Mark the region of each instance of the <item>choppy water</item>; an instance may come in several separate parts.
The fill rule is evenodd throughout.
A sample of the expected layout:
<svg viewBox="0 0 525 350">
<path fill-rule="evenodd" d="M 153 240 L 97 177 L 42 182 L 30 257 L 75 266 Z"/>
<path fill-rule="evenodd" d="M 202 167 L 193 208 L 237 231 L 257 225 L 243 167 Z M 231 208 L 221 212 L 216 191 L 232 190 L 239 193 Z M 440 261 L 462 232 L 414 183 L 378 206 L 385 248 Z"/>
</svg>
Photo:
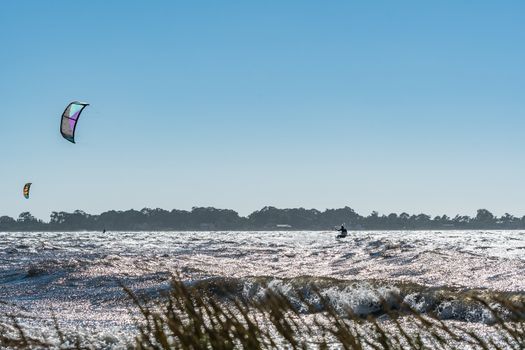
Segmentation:
<svg viewBox="0 0 525 350">
<path fill-rule="evenodd" d="M 244 297 L 255 297 L 266 288 L 274 288 L 284 292 L 315 284 L 337 305 L 351 308 L 358 313 L 374 312 L 374 301 L 380 296 L 395 295 L 419 309 L 438 306 L 443 318 L 471 322 L 486 322 L 488 316 L 479 310 L 471 310 L 459 303 L 450 303 L 451 295 L 459 296 L 466 289 L 485 289 L 491 293 L 504 292 L 525 293 L 525 231 L 421 231 L 351 232 L 347 238 L 336 241 L 334 232 L 164 232 L 112 233 L 84 232 L 62 233 L 39 232 L 31 233 L 0 233 L 0 314 L 13 313 L 36 317 L 25 322 L 52 335 L 54 326 L 48 321 L 55 314 L 62 328 L 73 330 L 108 347 L 119 348 L 134 334 L 128 300 L 122 292 L 121 283 L 140 293 L 152 295 L 169 288 L 169 273 L 177 273 L 188 282 L 225 280 L 237 284 Z M 447 298 L 439 299 L 435 292 L 447 294 Z"/>
</svg>

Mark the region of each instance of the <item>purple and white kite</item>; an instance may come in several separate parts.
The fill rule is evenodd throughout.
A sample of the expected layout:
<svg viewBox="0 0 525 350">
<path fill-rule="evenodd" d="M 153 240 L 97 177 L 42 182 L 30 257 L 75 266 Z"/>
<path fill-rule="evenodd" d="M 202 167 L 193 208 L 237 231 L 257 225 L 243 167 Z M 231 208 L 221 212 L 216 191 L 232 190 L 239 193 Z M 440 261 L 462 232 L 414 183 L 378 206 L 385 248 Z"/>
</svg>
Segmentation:
<svg viewBox="0 0 525 350">
<path fill-rule="evenodd" d="M 75 143 L 75 132 L 78 121 L 81 113 L 85 107 L 89 105 L 89 104 L 81 102 L 75 101 L 69 104 L 64 111 L 61 118 L 61 126 L 60 130 L 63 137 L 70 142 Z"/>
</svg>

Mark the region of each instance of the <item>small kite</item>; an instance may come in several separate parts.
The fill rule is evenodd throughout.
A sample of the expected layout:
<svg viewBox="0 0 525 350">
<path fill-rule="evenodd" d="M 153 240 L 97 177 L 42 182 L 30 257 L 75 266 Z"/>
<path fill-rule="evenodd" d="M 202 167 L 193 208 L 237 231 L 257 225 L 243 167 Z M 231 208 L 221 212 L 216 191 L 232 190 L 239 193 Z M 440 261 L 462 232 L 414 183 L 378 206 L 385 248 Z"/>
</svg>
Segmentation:
<svg viewBox="0 0 525 350">
<path fill-rule="evenodd" d="M 75 143 L 75 132 L 78 121 L 81 113 L 85 107 L 89 105 L 89 104 L 81 102 L 75 101 L 69 104 L 64 111 L 61 117 L 61 125 L 60 130 L 63 137 L 70 142 Z"/>
<path fill-rule="evenodd" d="M 32 184 L 33 183 L 27 183 L 26 185 L 25 183 L 23 190 L 23 194 L 26 199 L 29 199 L 30 189 L 30 188 Z"/>
</svg>

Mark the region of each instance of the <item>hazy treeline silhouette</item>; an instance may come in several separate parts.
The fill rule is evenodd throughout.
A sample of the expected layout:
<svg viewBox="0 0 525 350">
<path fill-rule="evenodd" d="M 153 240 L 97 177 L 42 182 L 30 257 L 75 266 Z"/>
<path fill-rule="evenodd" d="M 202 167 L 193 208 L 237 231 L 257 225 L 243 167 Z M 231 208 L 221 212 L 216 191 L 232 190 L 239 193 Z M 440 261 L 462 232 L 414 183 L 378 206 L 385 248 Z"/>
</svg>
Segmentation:
<svg viewBox="0 0 525 350">
<path fill-rule="evenodd" d="M 98 215 L 91 215 L 79 210 L 72 213 L 62 212 L 52 212 L 49 222 L 45 222 L 36 218 L 29 212 L 24 212 L 16 219 L 6 216 L 0 216 L 0 231 L 30 231 L 39 230 L 56 231 L 79 230 L 233 230 L 323 230 L 332 229 L 337 225 L 345 223 L 350 230 L 412 230 L 439 229 L 525 229 L 525 216 L 520 218 L 507 214 L 498 218 L 486 209 L 479 209 L 475 217 L 457 215 L 452 218 L 445 215 L 433 217 L 425 214 L 410 215 L 406 213 L 381 215 L 374 211 L 369 216 L 362 216 L 349 207 L 321 211 L 314 209 L 295 208 L 291 209 L 280 209 L 273 207 L 265 207 L 244 217 L 232 210 L 209 207 L 194 207 L 191 211 L 177 210 L 150 209 L 119 211 L 108 211 Z"/>
</svg>

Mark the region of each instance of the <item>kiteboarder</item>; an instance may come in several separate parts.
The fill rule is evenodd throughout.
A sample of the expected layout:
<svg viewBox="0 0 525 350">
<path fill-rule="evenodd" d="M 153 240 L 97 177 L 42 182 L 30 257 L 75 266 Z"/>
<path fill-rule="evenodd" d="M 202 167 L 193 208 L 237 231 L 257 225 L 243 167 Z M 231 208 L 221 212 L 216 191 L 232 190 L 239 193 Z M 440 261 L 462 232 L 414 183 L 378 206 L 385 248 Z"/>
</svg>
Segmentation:
<svg viewBox="0 0 525 350">
<path fill-rule="evenodd" d="M 344 226 L 344 224 L 340 226 L 342 227 L 336 231 L 338 231 L 341 233 L 335 237 L 338 238 L 345 238 L 347 235 L 347 230 Z"/>
</svg>

